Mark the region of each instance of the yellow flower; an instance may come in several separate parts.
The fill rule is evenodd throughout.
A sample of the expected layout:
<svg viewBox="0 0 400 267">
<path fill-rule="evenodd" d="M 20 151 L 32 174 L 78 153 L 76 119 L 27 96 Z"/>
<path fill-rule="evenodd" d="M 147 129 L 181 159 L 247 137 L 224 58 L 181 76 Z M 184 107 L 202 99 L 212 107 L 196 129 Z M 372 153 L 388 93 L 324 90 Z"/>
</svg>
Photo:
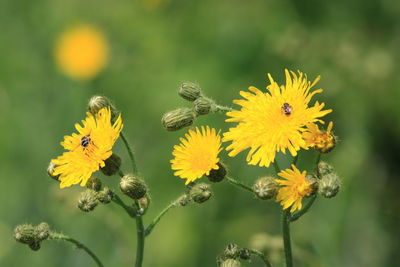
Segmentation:
<svg viewBox="0 0 400 267">
<path fill-rule="evenodd" d="M 319 130 L 319 128 L 317 124 L 313 123 L 308 124 L 307 126 L 307 130 L 303 134 L 303 138 L 306 142 L 307 147 L 315 147 L 315 149 L 323 153 L 326 153 L 331 151 L 334 147 L 336 142 L 335 138 L 331 133 L 333 126 L 333 122 L 329 122 L 328 126 L 326 131 L 323 131 Z"/>
<path fill-rule="evenodd" d="M 270 163 L 274 161 L 276 153 L 281 151 L 285 153 L 287 148 L 293 156 L 297 155 L 297 151 L 302 148 L 307 149 L 306 143 L 302 137 L 302 134 L 305 130 L 305 125 L 312 122 L 319 122 L 319 119 L 333 110 L 323 110 L 324 104 L 317 101 L 313 106 L 309 107 L 312 96 L 323 91 L 321 88 L 310 93 L 310 89 L 321 79 L 318 77 L 311 83 L 307 80 L 307 76 L 300 72 L 298 77 L 294 72 L 285 71 L 286 77 L 286 85 L 278 86 L 269 73 L 268 76 L 271 84 L 267 88 L 268 92 L 264 92 L 254 87 L 249 87 L 250 92 L 241 91 L 240 95 L 246 99 L 236 100 L 233 102 L 241 106 L 241 110 L 228 112 L 227 115 L 231 117 L 225 121 L 239 123 L 236 127 L 230 128 L 228 132 L 224 133 L 223 141 L 233 141 L 226 149 L 230 151 L 229 156 L 235 156 L 245 149 L 250 148 L 247 158 L 248 164 L 268 167 Z"/>
<path fill-rule="evenodd" d="M 174 150 L 172 153 L 175 158 L 170 161 L 172 165 L 171 168 L 176 171 L 174 175 L 184 179 L 187 179 L 185 184 L 192 182 L 204 175 L 209 175 L 211 170 L 219 169 L 218 163 L 219 161 L 218 155 L 221 150 L 221 138 L 214 128 L 205 127 L 201 126 L 201 131 L 197 128 L 194 130 L 189 130 L 188 134 L 185 134 L 186 139 L 180 137 L 181 145 L 174 145 Z"/>
<path fill-rule="evenodd" d="M 68 151 L 52 161 L 56 166 L 52 175 L 60 175 L 58 179 L 60 182 L 60 188 L 68 187 L 72 185 L 80 183 L 81 186 L 85 186 L 92 173 L 105 166 L 105 160 L 109 158 L 112 154 L 112 148 L 120 133 L 123 126 L 120 114 L 114 124 L 111 124 L 111 112 L 110 108 L 102 108 L 95 116 L 87 112 L 87 118 L 82 121 L 83 126 L 77 123 L 75 127 L 78 133 L 74 133 L 70 136 L 65 136 L 64 141 L 60 144 Z"/>
<path fill-rule="evenodd" d="M 281 202 L 283 209 L 287 209 L 291 206 L 290 212 L 294 212 L 296 210 L 301 210 L 302 206 L 302 198 L 306 196 L 312 192 L 311 186 L 310 188 L 311 182 L 306 181 L 306 171 L 300 172 L 295 165 L 292 165 L 292 169 L 287 169 L 277 174 L 284 179 L 276 179 L 275 181 L 283 187 L 279 188 L 276 200 Z"/>
<path fill-rule="evenodd" d="M 98 30 L 89 26 L 78 26 L 80 27 L 73 28 L 63 33 L 59 38 L 56 44 L 55 51 L 55 60 L 60 70 L 66 75 L 75 80 L 89 80 L 95 77 L 104 67 L 106 63 L 108 55 L 108 45 L 103 34 Z"/>
</svg>

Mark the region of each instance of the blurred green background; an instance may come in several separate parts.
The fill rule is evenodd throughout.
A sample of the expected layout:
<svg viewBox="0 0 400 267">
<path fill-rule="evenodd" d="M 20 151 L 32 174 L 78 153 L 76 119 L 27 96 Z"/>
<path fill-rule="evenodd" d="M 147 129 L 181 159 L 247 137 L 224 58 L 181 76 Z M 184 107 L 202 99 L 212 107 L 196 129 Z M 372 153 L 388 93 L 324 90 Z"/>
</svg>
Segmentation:
<svg viewBox="0 0 400 267">
<path fill-rule="evenodd" d="M 128 138 L 134 146 L 140 171 L 151 189 L 153 203 L 144 220 L 147 224 L 165 205 L 184 191 L 184 181 L 173 176 L 169 163 L 173 146 L 184 132 L 166 132 L 159 123 L 163 113 L 177 107 L 191 105 L 177 96 L 177 89 L 182 81 L 198 82 L 207 95 L 228 106 L 239 97 L 238 91 L 253 85 L 263 89 L 267 84 L 266 74 L 270 72 L 278 82 L 284 83 L 284 68 L 304 71 L 312 79 L 320 74 L 322 78 L 318 85 L 326 91 L 317 97 L 335 111 L 325 118 L 335 122 L 334 130 L 341 140 L 334 151 L 322 158 L 335 166 L 343 181 L 341 193 L 333 199 L 318 199 L 310 213 L 292 225 L 292 235 L 298 266 L 398 266 L 400 243 L 398 227 L 400 204 L 399 194 L 400 186 L 400 114 L 398 107 L 400 96 L 400 75 L 396 74 L 400 66 L 400 2 L 396 0 L 299 1 L 293 0 L 249 0 L 191 1 L 165 0 L 117 1 L 0 0 L 0 190 L 0 266 L 95 266 L 87 255 L 67 244 L 55 242 L 45 242 L 41 250 L 34 252 L 13 240 L 12 233 L 15 225 L 28 222 L 35 224 L 46 221 L 55 229 L 77 238 L 94 250 L 107 266 L 132 266 L 136 242 L 134 221 L 113 204 L 98 206 L 95 211 L 87 214 L 76 208 L 76 200 L 82 189 L 78 186 L 62 190 L 45 173 L 49 160 L 63 152 L 59 143 L 65 135 L 73 131 L 73 124 L 84 118 L 87 100 L 92 94 L 103 94 L 113 99 L 122 113 Z M 280 208 L 276 203 L 257 200 L 226 182 L 212 186 L 215 194 L 211 200 L 201 205 L 194 204 L 174 210 L 167 214 L 147 240 L 144 266 L 216 266 L 215 258 L 230 241 L 247 247 L 258 233 L 280 236 Z M 69 25 L 80 22 L 93 24 L 104 31 L 111 49 L 110 60 L 104 71 L 92 82 L 75 82 L 62 75 L 55 66 L 53 52 L 55 40 Z M 249 184 L 261 175 L 272 174 L 274 170 L 244 165 L 245 152 L 232 160 L 223 152 L 221 156 L 233 175 Z M 198 118 L 196 125 L 206 124 L 225 130 L 229 127 L 220 113 Z M 310 170 L 315 156 L 312 150 L 300 153 L 300 167 Z M 123 169 L 129 172 L 129 160 L 120 140 L 114 150 L 124 158 Z M 104 177 L 106 183 L 115 186 L 119 179 Z M 258 258 L 244 266 L 263 266 Z M 289 158 L 279 157 L 282 166 L 288 166 Z"/>
</svg>

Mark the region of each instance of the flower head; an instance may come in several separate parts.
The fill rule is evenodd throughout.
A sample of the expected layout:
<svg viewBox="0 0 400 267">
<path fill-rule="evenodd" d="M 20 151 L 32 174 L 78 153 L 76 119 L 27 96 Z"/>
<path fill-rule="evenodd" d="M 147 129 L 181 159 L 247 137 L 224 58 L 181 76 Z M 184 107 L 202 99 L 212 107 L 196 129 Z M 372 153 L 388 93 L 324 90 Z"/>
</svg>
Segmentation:
<svg viewBox="0 0 400 267">
<path fill-rule="evenodd" d="M 75 127 L 78 133 L 74 133 L 70 136 L 65 136 L 64 141 L 60 144 L 68 151 L 52 161 L 56 166 L 52 175 L 59 175 L 58 179 L 60 182 L 60 188 L 68 187 L 72 185 L 80 183 L 81 186 L 85 186 L 92 173 L 105 166 L 105 160 L 109 158 L 112 154 L 112 148 L 120 133 L 123 126 L 120 114 L 113 125 L 111 122 L 111 113 L 110 108 L 104 108 L 94 115 L 88 112 L 86 119 L 82 121 L 83 126 L 75 123 Z"/>
<path fill-rule="evenodd" d="M 64 74 L 76 80 L 89 80 L 95 77 L 104 67 L 106 63 L 108 55 L 108 46 L 104 36 L 99 30 L 89 26 L 78 26 L 80 27 L 73 28 L 63 33 L 59 38 L 56 44 L 55 51 L 55 57 L 57 65 Z"/>
<path fill-rule="evenodd" d="M 211 170 L 219 168 L 218 164 L 219 160 L 218 155 L 221 150 L 221 138 L 214 128 L 205 127 L 201 126 L 201 131 L 196 126 L 195 130 L 190 130 L 185 136 L 186 139 L 180 137 L 181 145 L 174 145 L 174 150 L 172 153 L 175 158 L 171 160 L 172 170 L 176 170 L 175 175 L 185 179 L 187 184 L 196 180 L 204 175 L 209 175 Z"/>
<path fill-rule="evenodd" d="M 326 131 L 323 131 L 319 130 L 319 128 L 317 124 L 313 123 L 311 123 L 307 125 L 307 129 L 303 134 L 303 138 L 306 142 L 307 147 L 314 147 L 319 151 L 323 153 L 326 153 L 331 151 L 334 147 L 336 142 L 335 138 L 331 133 L 333 126 L 333 122 L 329 122 L 328 126 Z"/>
<path fill-rule="evenodd" d="M 267 87 L 268 92 L 264 92 L 254 87 L 249 87 L 250 92 L 240 91 L 240 95 L 246 99 L 236 100 L 233 102 L 241 106 L 241 110 L 228 112 L 227 115 L 231 117 L 225 121 L 239 123 L 236 127 L 230 128 L 228 132 L 224 133 L 223 141 L 233 141 L 226 149 L 230 151 L 229 156 L 235 156 L 245 149 L 250 148 L 247 158 L 248 163 L 252 165 L 266 166 L 267 167 L 274 161 L 276 153 L 281 151 L 285 153 L 287 148 L 293 156 L 297 155 L 297 151 L 302 148 L 307 149 L 306 141 L 301 137 L 308 123 L 321 121 L 319 119 L 333 110 L 323 110 L 324 104 L 317 101 L 313 106 L 309 107 L 312 96 L 323 91 L 321 88 L 310 93 L 310 89 L 318 82 L 319 76 L 311 83 L 304 74 L 298 71 L 298 76 L 293 72 L 285 70 L 286 78 L 286 85 L 279 86 L 268 73 L 268 76 L 271 84 Z"/>
<path fill-rule="evenodd" d="M 311 182 L 307 181 L 306 176 L 306 171 L 300 172 L 295 165 L 292 165 L 292 169 L 287 169 L 277 174 L 284 179 L 278 179 L 274 180 L 283 187 L 279 188 L 276 200 L 281 202 L 283 209 L 287 209 L 291 206 L 290 212 L 293 212 L 302 208 L 302 198 L 306 196 L 312 192 Z"/>
</svg>

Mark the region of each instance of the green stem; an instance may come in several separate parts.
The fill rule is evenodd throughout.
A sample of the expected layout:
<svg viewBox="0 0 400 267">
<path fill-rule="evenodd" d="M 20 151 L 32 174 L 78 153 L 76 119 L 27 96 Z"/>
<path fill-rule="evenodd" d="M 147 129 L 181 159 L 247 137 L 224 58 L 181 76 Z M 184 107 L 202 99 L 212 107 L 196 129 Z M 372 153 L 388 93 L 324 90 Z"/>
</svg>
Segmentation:
<svg viewBox="0 0 400 267">
<path fill-rule="evenodd" d="M 136 267 L 141 267 L 143 262 L 144 247 L 145 239 L 145 230 L 143 222 L 141 215 L 137 215 L 136 218 L 137 241 L 136 259 L 135 266 Z M 135 203 L 138 208 L 140 208 L 140 206 L 137 200 L 135 200 Z"/>
<path fill-rule="evenodd" d="M 96 262 L 99 267 L 103 267 L 104 266 L 99 259 L 90 249 L 80 242 L 70 237 L 60 233 L 56 233 L 52 232 L 49 237 L 49 239 L 57 240 L 61 240 L 65 241 L 70 242 L 76 245 L 76 247 L 83 250 Z"/>
<path fill-rule="evenodd" d="M 237 180 L 228 176 L 226 176 L 226 178 L 230 183 L 239 187 L 246 190 L 251 192 L 254 193 L 253 189 L 252 188 Z"/>
<path fill-rule="evenodd" d="M 123 208 L 127 213 L 130 217 L 135 218 L 137 214 L 135 209 L 134 208 L 129 206 L 125 204 L 119 196 L 115 194 L 113 199 L 112 201 Z"/>
<path fill-rule="evenodd" d="M 313 204 L 317 196 L 318 195 L 314 194 L 307 203 L 301 210 L 294 213 L 290 216 L 290 222 L 293 222 L 297 220 L 307 212 Z"/>
<path fill-rule="evenodd" d="M 250 254 L 255 255 L 261 258 L 261 259 L 267 267 L 272 267 L 271 263 L 270 263 L 265 254 L 264 254 L 257 250 L 251 249 L 249 249 Z"/>
<path fill-rule="evenodd" d="M 129 143 L 123 132 L 122 131 L 120 135 L 124 143 L 129 155 L 131 162 L 133 174 L 137 174 L 137 168 L 136 163 L 133 152 Z"/>
<path fill-rule="evenodd" d="M 285 255 L 286 267 L 291 267 L 293 266 L 292 255 L 291 247 L 290 230 L 290 211 L 288 210 L 283 210 L 282 215 L 282 229 L 283 235 L 284 249 Z"/>
<path fill-rule="evenodd" d="M 220 105 L 216 105 L 216 111 L 219 112 L 227 112 L 234 111 L 234 109 L 232 108 Z"/>
<path fill-rule="evenodd" d="M 171 203 L 159 213 L 157 217 L 152 221 L 146 229 L 145 234 L 145 236 L 149 235 L 151 233 L 153 229 L 165 214 L 172 208 L 177 206 L 177 201 L 179 201 L 180 197 L 179 198 Z"/>
<path fill-rule="evenodd" d="M 292 165 L 296 165 L 299 157 L 298 153 L 293 159 L 292 161 Z"/>
<path fill-rule="evenodd" d="M 275 169 L 276 174 L 278 175 L 278 174 L 281 170 L 276 160 L 276 158 L 273 164 Z"/>
</svg>

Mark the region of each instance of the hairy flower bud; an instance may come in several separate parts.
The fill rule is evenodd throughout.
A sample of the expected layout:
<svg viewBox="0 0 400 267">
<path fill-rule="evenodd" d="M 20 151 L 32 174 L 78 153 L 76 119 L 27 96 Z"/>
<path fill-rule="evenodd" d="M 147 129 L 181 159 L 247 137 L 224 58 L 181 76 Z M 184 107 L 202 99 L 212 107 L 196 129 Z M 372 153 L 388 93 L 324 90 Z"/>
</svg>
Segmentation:
<svg viewBox="0 0 400 267">
<path fill-rule="evenodd" d="M 41 247 L 40 242 L 35 241 L 29 244 L 27 245 L 34 251 L 38 251 Z"/>
<path fill-rule="evenodd" d="M 219 168 L 217 169 L 212 169 L 207 177 L 208 177 L 209 181 L 214 182 L 214 183 L 221 182 L 225 177 L 227 173 L 226 169 L 223 163 L 219 162 L 217 164 Z"/>
<path fill-rule="evenodd" d="M 262 177 L 257 180 L 253 186 L 253 190 L 256 196 L 261 199 L 266 200 L 274 198 L 276 196 L 278 189 L 278 185 L 274 178 L 272 177 Z"/>
<path fill-rule="evenodd" d="M 241 267 L 241 263 L 237 260 L 233 259 L 227 259 L 223 261 L 220 266 L 223 267 Z"/>
<path fill-rule="evenodd" d="M 340 186 L 340 180 L 336 173 L 330 173 L 323 176 L 322 177 L 318 182 L 318 193 L 322 196 L 326 198 L 331 198 L 335 196 L 339 192 Z"/>
<path fill-rule="evenodd" d="M 195 184 L 190 190 L 189 194 L 190 194 L 191 199 L 197 203 L 202 203 L 206 201 L 212 196 L 212 192 L 210 187 L 208 184 L 202 183 L 198 183 L 200 184 Z"/>
<path fill-rule="evenodd" d="M 91 189 L 97 192 L 101 190 L 102 184 L 100 179 L 95 177 L 92 177 L 87 181 L 86 186 L 88 189 Z"/>
<path fill-rule="evenodd" d="M 306 176 L 306 180 L 309 185 L 310 190 L 311 189 L 309 192 L 309 194 L 305 195 L 308 197 L 315 194 L 318 190 L 318 181 L 319 181 L 316 175 L 314 174 L 307 174 Z"/>
<path fill-rule="evenodd" d="M 185 108 L 179 108 L 175 110 L 170 111 L 164 114 L 161 121 L 165 129 L 169 131 L 175 131 L 192 125 L 195 118 L 195 114 L 192 109 L 184 107 Z"/>
<path fill-rule="evenodd" d="M 183 98 L 189 101 L 194 101 L 201 96 L 201 89 L 199 85 L 191 82 L 183 82 L 178 91 L 178 94 Z"/>
<path fill-rule="evenodd" d="M 50 230 L 49 225 L 45 222 L 43 222 L 41 223 L 35 227 L 34 232 L 35 239 L 38 241 L 43 241 L 49 238 Z"/>
<path fill-rule="evenodd" d="M 147 191 L 147 187 L 143 180 L 131 174 L 127 174 L 121 178 L 119 186 L 122 192 L 126 195 L 133 199 L 139 199 L 145 196 L 145 195 Z"/>
<path fill-rule="evenodd" d="M 55 167 L 56 167 L 56 164 L 53 162 L 51 160 L 47 169 L 47 173 L 49 176 L 50 177 L 55 180 L 58 181 L 58 179 L 60 175 L 53 175 Z"/>
<path fill-rule="evenodd" d="M 239 251 L 239 255 L 240 259 L 245 260 L 249 260 L 251 256 L 250 250 L 246 248 L 244 248 Z"/>
<path fill-rule="evenodd" d="M 97 194 L 95 191 L 88 189 L 86 190 L 80 194 L 80 196 L 78 200 L 78 208 L 85 212 L 93 211 L 98 204 L 97 198 Z"/>
<path fill-rule="evenodd" d="M 317 168 L 317 174 L 318 172 L 319 176 L 323 176 L 328 174 L 333 173 L 334 169 L 332 166 L 327 163 L 323 161 L 321 161 L 320 163 L 319 161 Z"/>
<path fill-rule="evenodd" d="M 235 244 L 231 243 L 232 244 L 228 244 L 226 248 L 224 250 L 223 254 L 226 258 L 237 259 L 235 258 L 239 257 L 240 252 L 240 248 Z"/>
<path fill-rule="evenodd" d="M 35 227 L 29 224 L 21 224 L 23 225 L 18 225 L 14 230 L 14 236 L 15 240 L 21 243 L 26 244 L 30 244 L 34 242 L 35 242 L 35 237 L 34 233 Z"/>
<path fill-rule="evenodd" d="M 190 196 L 186 194 L 185 194 L 181 196 L 180 196 L 177 202 L 180 206 L 185 206 L 189 204 L 191 200 Z"/>
<path fill-rule="evenodd" d="M 110 188 L 106 187 L 104 187 L 104 189 L 99 192 L 98 192 L 97 196 L 97 200 L 103 204 L 107 204 L 111 202 L 114 197 L 114 193 Z"/>
<path fill-rule="evenodd" d="M 194 108 L 197 115 L 205 115 L 209 113 L 214 111 L 216 107 L 215 102 L 211 99 L 204 97 L 200 97 L 194 101 Z"/>
<path fill-rule="evenodd" d="M 105 176 L 111 176 L 115 174 L 119 171 L 121 164 L 121 158 L 117 155 L 114 152 L 109 158 L 105 160 L 105 166 L 101 168 L 101 170 Z"/>
<path fill-rule="evenodd" d="M 111 102 L 107 97 L 95 95 L 96 96 L 93 96 L 89 99 L 87 107 L 90 113 L 91 113 L 94 115 L 98 113 L 102 108 L 110 107 L 113 112 L 115 109 Z"/>
</svg>

